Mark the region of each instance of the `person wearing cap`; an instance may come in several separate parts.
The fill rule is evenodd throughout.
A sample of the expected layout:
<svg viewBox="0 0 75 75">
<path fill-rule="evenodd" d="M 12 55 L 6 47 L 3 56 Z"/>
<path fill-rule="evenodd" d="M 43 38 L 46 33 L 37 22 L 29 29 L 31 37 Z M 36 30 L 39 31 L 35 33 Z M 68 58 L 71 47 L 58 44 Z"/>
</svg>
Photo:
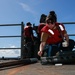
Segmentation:
<svg viewBox="0 0 75 75">
<path fill-rule="evenodd" d="M 24 44 L 26 44 L 27 48 L 28 52 L 27 50 L 28 54 L 27 57 L 32 58 L 34 55 L 34 38 L 32 25 L 30 22 L 27 22 L 25 27 L 24 28 Z"/>
<path fill-rule="evenodd" d="M 33 25 L 29 22 L 27 22 L 25 27 L 24 28 L 24 36 L 26 40 L 26 44 L 28 42 L 33 42 L 34 41 L 33 37 L 34 39 L 33 32 L 33 28 L 31 26 Z"/>
<path fill-rule="evenodd" d="M 55 14 L 55 11 L 51 11 L 47 17 L 46 20 L 46 25 L 42 28 L 41 33 L 41 41 L 38 53 L 39 56 L 43 56 L 42 55 L 46 46 L 48 45 L 48 51 L 49 49 L 47 56 L 55 56 L 58 51 L 62 49 L 63 50 L 72 50 L 74 46 L 74 45 L 71 44 L 75 42 L 73 40 L 69 40 L 69 37 L 65 28 L 63 24 L 62 23 L 58 23 L 57 20 L 57 18 Z M 64 45 L 62 47 L 62 43 L 63 41 Z M 53 47 L 55 47 L 55 49 L 53 52 Z"/>
</svg>

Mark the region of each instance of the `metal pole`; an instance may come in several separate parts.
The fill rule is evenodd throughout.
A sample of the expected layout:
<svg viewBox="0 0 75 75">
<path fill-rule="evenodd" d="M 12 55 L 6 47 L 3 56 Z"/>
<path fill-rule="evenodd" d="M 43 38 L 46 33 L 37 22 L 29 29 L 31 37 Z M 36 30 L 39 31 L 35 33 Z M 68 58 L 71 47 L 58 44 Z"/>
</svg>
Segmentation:
<svg viewBox="0 0 75 75">
<path fill-rule="evenodd" d="M 24 44 L 24 35 L 23 37 L 24 29 L 24 24 L 25 23 L 21 22 L 21 59 L 24 59 L 25 58 L 24 47 L 23 42 Z"/>
</svg>

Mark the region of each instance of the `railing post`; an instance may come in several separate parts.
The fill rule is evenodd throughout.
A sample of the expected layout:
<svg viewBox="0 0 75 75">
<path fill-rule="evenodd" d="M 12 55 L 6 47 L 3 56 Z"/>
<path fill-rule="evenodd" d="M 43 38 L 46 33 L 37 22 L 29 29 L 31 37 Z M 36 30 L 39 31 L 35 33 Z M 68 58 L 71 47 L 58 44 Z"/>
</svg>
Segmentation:
<svg viewBox="0 0 75 75">
<path fill-rule="evenodd" d="M 21 22 L 21 59 L 24 59 L 25 57 L 24 45 L 24 35 L 23 37 L 24 29 L 24 24 L 25 23 Z"/>
</svg>

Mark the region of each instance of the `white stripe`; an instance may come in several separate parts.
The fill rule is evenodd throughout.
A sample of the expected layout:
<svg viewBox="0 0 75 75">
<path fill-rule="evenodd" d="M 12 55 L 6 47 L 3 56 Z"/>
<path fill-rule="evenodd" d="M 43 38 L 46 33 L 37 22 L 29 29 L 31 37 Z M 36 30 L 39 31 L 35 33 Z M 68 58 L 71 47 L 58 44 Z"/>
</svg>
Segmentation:
<svg viewBox="0 0 75 75">
<path fill-rule="evenodd" d="M 54 33 L 51 29 L 47 30 L 53 35 L 54 35 Z"/>
<path fill-rule="evenodd" d="M 62 25 L 61 25 L 59 25 L 59 26 L 62 32 L 64 29 Z"/>
</svg>

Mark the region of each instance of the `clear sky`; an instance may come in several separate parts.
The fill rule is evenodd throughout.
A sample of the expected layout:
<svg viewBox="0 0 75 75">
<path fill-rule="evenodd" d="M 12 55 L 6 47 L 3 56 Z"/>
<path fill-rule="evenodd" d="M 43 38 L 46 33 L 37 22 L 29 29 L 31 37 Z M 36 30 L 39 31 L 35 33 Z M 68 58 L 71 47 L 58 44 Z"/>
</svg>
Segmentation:
<svg viewBox="0 0 75 75">
<path fill-rule="evenodd" d="M 33 25 L 34 22 L 36 26 L 37 25 L 39 24 L 39 21 L 41 14 L 44 14 L 48 15 L 51 10 L 54 10 L 56 12 L 58 20 L 58 22 L 75 22 L 75 8 L 74 10 L 75 4 L 75 0 L 0 0 L 0 24 L 18 24 L 22 22 L 23 21 L 25 25 L 29 20 Z M 66 28 L 68 32 L 69 33 L 73 33 L 75 32 L 74 28 L 75 28 L 74 24 L 72 28 L 71 24 L 68 28 L 66 25 Z M 7 30 L 6 30 L 7 28 L 5 28 L 2 32 L 2 28 L 0 28 L 0 35 L 2 34 L 6 34 Z M 19 32 L 20 32 L 18 28 L 14 28 L 14 32 L 12 32 L 12 34 L 15 33 L 15 34 L 19 34 Z M 10 48 L 11 46 L 15 47 L 16 45 L 9 43 Z M 2 40 L 0 46 L 1 44 L 4 48 L 5 46 L 6 45 L 2 44 Z M 15 51 L 16 54 L 13 56 L 15 56 L 19 53 Z M 10 28 L 7 29 L 9 29 L 10 32 Z M 17 43 L 19 42 L 17 41 L 16 41 Z M 2 54 L 0 55 L 1 57 L 2 55 Z M 13 42 L 12 40 L 11 42 Z"/>
<path fill-rule="evenodd" d="M 54 10 L 56 12 L 58 19 L 59 22 L 62 22 L 75 21 L 75 10 L 74 8 L 75 4 L 75 0 L 0 0 L 0 24 L 2 24 L 6 23 L 4 24 L 9 23 L 20 23 L 22 21 L 25 23 L 29 21 L 32 23 L 35 23 L 37 26 L 39 22 L 40 15 L 44 13 L 44 14 L 48 15 L 49 11 Z"/>
</svg>

